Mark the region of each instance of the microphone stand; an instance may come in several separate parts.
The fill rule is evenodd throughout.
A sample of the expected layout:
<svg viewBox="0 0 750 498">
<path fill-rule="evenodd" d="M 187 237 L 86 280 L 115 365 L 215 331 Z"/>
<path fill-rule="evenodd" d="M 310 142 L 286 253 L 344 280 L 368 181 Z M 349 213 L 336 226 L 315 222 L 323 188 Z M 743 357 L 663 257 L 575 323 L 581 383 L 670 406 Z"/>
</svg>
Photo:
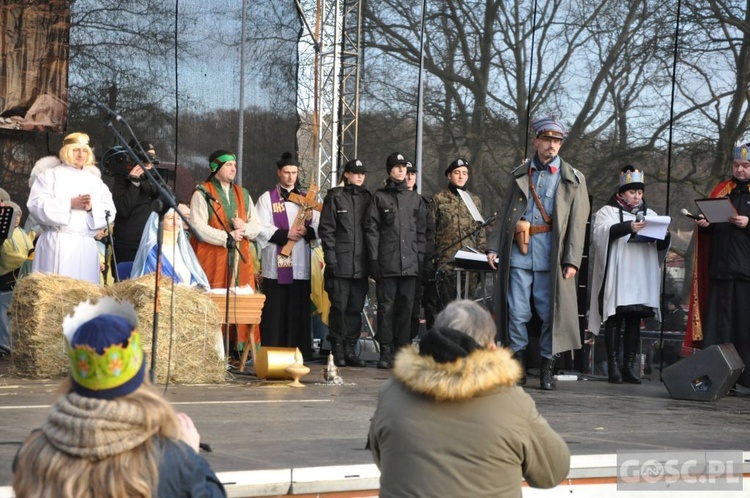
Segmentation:
<svg viewBox="0 0 750 498">
<path fill-rule="evenodd" d="M 163 216 L 170 207 L 176 212 L 198 240 L 203 241 L 202 236 L 196 231 L 194 226 L 177 208 L 177 202 L 173 194 L 155 168 L 147 168 L 137 154 L 114 125 L 113 120 L 123 123 L 137 144 L 144 158 L 146 156 L 134 132 L 126 120 L 104 105 L 92 98 L 87 99 L 105 114 L 104 123 L 133 161 L 142 168 L 148 180 L 159 194 L 159 220 L 157 238 L 157 258 L 154 297 L 152 340 L 152 348 L 149 378 L 152 383 L 156 385 L 156 365 L 158 338 L 158 328 L 160 309 L 160 290 L 159 286 L 162 267 Z"/>
<path fill-rule="evenodd" d="M 247 263 L 246 262 L 231 232 L 219 215 L 214 205 L 214 201 L 208 197 L 207 193 L 201 191 L 207 204 L 210 208 L 221 227 L 227 235 L 227 254 L 226 275 L 225 282 L 226 286 L 225 301 L 225 315 L 224 322 L 226 326 L 225 349 L 225 356 L 228 362 L 230 357 L 229 346 L 230 327 L 229 318 L 230 292 L 230 286 L 234 276 L 235 262 L 234 256 L 236 251 L 243 263 Z"/>
</svg>

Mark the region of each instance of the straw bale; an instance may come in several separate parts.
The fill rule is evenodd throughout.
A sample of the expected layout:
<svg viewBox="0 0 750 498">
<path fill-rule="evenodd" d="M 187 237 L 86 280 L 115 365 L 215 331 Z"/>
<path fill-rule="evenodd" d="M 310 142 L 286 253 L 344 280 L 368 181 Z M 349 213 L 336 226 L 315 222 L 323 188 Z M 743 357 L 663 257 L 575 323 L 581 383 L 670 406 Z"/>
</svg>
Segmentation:
<svg viewBox="0 0 750 498">
<path fill-rule="evenodd" d="M 68 364 L 66 352 L 66 344 L 62 331 L 63 318 L 72 312 L 79 303 L 86 300 L 96 301 L 104 294 L 102 288 L 92 283 L 52 274 L 33 273 L 19 280 L 15 287 L 10 306 L 11 330 L 13 344 L 12 357 L 13 372 L 18 376 L 36 378 L 59 378 L 68 374 Z"/>
<path fill-rule="evenodd" d="M 132 302 L 138 316 L 143 346 L 150 363 L 152 346 L 154 287 L 154 274 L 126 281 L 107 287 L 101 287 L 88 282 L 55 275 L 33 273 L 19 281 L 15 288 L 10 307 L 13 343 L 12 361 L 15 374 L 23 377 L 40 378 L 55 378 L 67 375 L 69 370 L 62 327 L 63 317 L 71 312 L 80 302 L 88 300 L 97 301 L 102 295 L 110 295 L 119 300 Z M 165 383 L 168 375 L 171 383 L 195 384 L 204 383 L 221 383 L 227 379 L 224 360 L 215 348 L 220 332 L 218 309 L 208 296 L 197 290 L 184 286 L 174 286 L 174 334 L 170 342 L 170 329 L 172 325 L 171 281 L 163 276 L 160 287 L 161 310 L 159 318 L 156 378 L 158 383 Z"/>
<path fill-rule="evenodd" d="M 168 375 L 171 383 L 193 384 L 210 383 L 220 383 L 226 381 L 226 369 L 224 360 L 215 348 L 216 341 L 220 341 L 220 325 L 217 307 L 205 293 L 187 286 L 174 285 L 174 316 L 172 312 L 172 287 L 170 278 L 162 277 L 160 288 L 160 304 L 156 377 L 158 383 L 165 383 Z M 155 278 L 154 273 L 118 283 L 108 288 L 109 293 L 120 300 L 131 302 L 135 308 L 139 318 L 139 328 L 148 362 L 151 358 L 153 327 L 154 283 Z M 170 359 L 170 331 L 174 320 L 171 355 Z"/>
</svg>

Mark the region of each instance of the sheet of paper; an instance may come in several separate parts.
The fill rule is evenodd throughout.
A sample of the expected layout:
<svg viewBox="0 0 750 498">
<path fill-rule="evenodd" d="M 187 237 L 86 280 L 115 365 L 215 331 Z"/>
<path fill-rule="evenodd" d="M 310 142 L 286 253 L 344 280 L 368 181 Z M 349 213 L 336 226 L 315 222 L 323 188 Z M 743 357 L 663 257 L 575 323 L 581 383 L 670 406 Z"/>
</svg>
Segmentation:
<svg viewBox="0 0 750 498">
<path fill-rule="evenodd" d="M 737 212 L 730 200 L 727 198 L 708 198 L 704 199 L 696 199 L 695 202 L 701 212 L 709 223 L 719 223 L 728 222 L 730 217 L 737 215 Z"/>
<path fill-rule="evenodd" d="M 664 240 L 670 223 L 671 223 L 671 217 L 667 216 L 647 216 L 643 219 L 646 221 L 646 226 L 638 231 L 638 235 L 655 239 Z"/>
<path fill-rule="evenodd" d="M 479 212 L 470 195 L 466 192 L 461 189 L 457 189 L 457 190 L 465 205 L 466 205 L 475 221 L 480 223 L 484 223 L 484 220 L 482 216 Z"/>
</svg>

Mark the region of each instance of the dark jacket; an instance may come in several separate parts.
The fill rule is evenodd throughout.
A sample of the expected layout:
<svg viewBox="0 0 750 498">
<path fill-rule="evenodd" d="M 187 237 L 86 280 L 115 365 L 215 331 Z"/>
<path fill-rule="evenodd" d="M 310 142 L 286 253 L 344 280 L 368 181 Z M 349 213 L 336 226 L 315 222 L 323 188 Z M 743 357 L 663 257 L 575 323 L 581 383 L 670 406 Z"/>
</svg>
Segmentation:
<svg viewBox="0 0 750 498">
<path fill-rule="evenodd" d="M 553 488 L 568 474 L 570 454 L 566 444 L 537 411 L 533 399 L 516 384 L 522 370 L 507 349 L 477 350 L 454 362 L 438 363 L 430 356 L 421 356 L 412 346 L 401 350 L 396 357 L 392 378 L 386 381 L 380 389 L 378 403 L 369 431 L 369 442 L 374 461 L 380 470 L 380 497 L 472 497 L 517 498 L 521 496 L 522 477 L 532 487 Z"/>
<path fill-rule="evenodd" d="M 126 177 L 116 176 L 113 187 L 113 199 L 116 210 L 116 216 L 114 220 L 113 241 L 115 256 L 118 262 L 134 261 L 145 225 L 153 209 L 153 202 L 159 195 L 144 176 L 139 185 L 135 185 Z"/>
<path fill-rule="evenodd" d="M 427 213 L 427 207 L 418 193 L 407 189 L 404 182 L 396 183 L 388 179 L 385 186 L 374 193 L 365 222 L 365 231 L 370 264 L 377 267 L 376 277 L 391 277 L 418 276 L 425 252 L 425 237 Z"/>
<path fill-rule="evenodd" d="M 159 470 L 158 497 L 203 497 L 207 498 L 220 497 L 226 497 L 226 491 L 216 475 L 204 458 L 197 453 L 182 441 L 174 441 L 155 437 L 153 441 L 160 453 Z"/>
<path fill-rule="evenodd" d="M 318 234 L 322 244 L 326 266 L 332 268 L 335 277 L 344 278 L 363 278 L 368 276 L 368 257 L 365 243 L 364 230 L 364 221 L 373 195 L 363 187 L 348 185 L 329 190 L 324 200 L 318 230 Z"/>
<path fill-rule="evenodd" d="M 700 229 L 701 233 L 712 233 L 710 254 L 708 266 L 709 279 L 729 279 L 750 280 L 750 258 L 747 257 L 750 252 L 750 224 L 743 229 L 729 223 L 712 223 L 709 227 Z M 744 216 L 750 216 L 750 187 L 746 181 L 745 184 L 738 184 L 729 193 L 728 197 L 736 209 L 738 214 Z"/>
</svg>

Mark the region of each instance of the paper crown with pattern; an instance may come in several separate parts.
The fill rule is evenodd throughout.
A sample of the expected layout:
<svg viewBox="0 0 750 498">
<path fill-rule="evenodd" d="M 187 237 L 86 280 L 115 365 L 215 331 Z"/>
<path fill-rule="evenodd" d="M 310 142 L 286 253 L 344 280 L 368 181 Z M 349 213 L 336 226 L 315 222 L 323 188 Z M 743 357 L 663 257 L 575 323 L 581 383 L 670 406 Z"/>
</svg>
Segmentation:
<svg viewBox="0 0 750 498">
<path fill-rule="evenodd" d="M 71 316 L 67 316 L 63 322 L 63 331 L 68 343 L 68 354 L 74 391 L 83 396 L 101 399 L 112 399 L 132 393 L 143 383 L 145 368 L 145 361 L 139 332 L 137 330 L 138 318 L 133 306 L 128 303 L 121 303 L 110 297 L 103 297 L 95 304 L 85 302 L 78 305 Z"/>
</svg>

